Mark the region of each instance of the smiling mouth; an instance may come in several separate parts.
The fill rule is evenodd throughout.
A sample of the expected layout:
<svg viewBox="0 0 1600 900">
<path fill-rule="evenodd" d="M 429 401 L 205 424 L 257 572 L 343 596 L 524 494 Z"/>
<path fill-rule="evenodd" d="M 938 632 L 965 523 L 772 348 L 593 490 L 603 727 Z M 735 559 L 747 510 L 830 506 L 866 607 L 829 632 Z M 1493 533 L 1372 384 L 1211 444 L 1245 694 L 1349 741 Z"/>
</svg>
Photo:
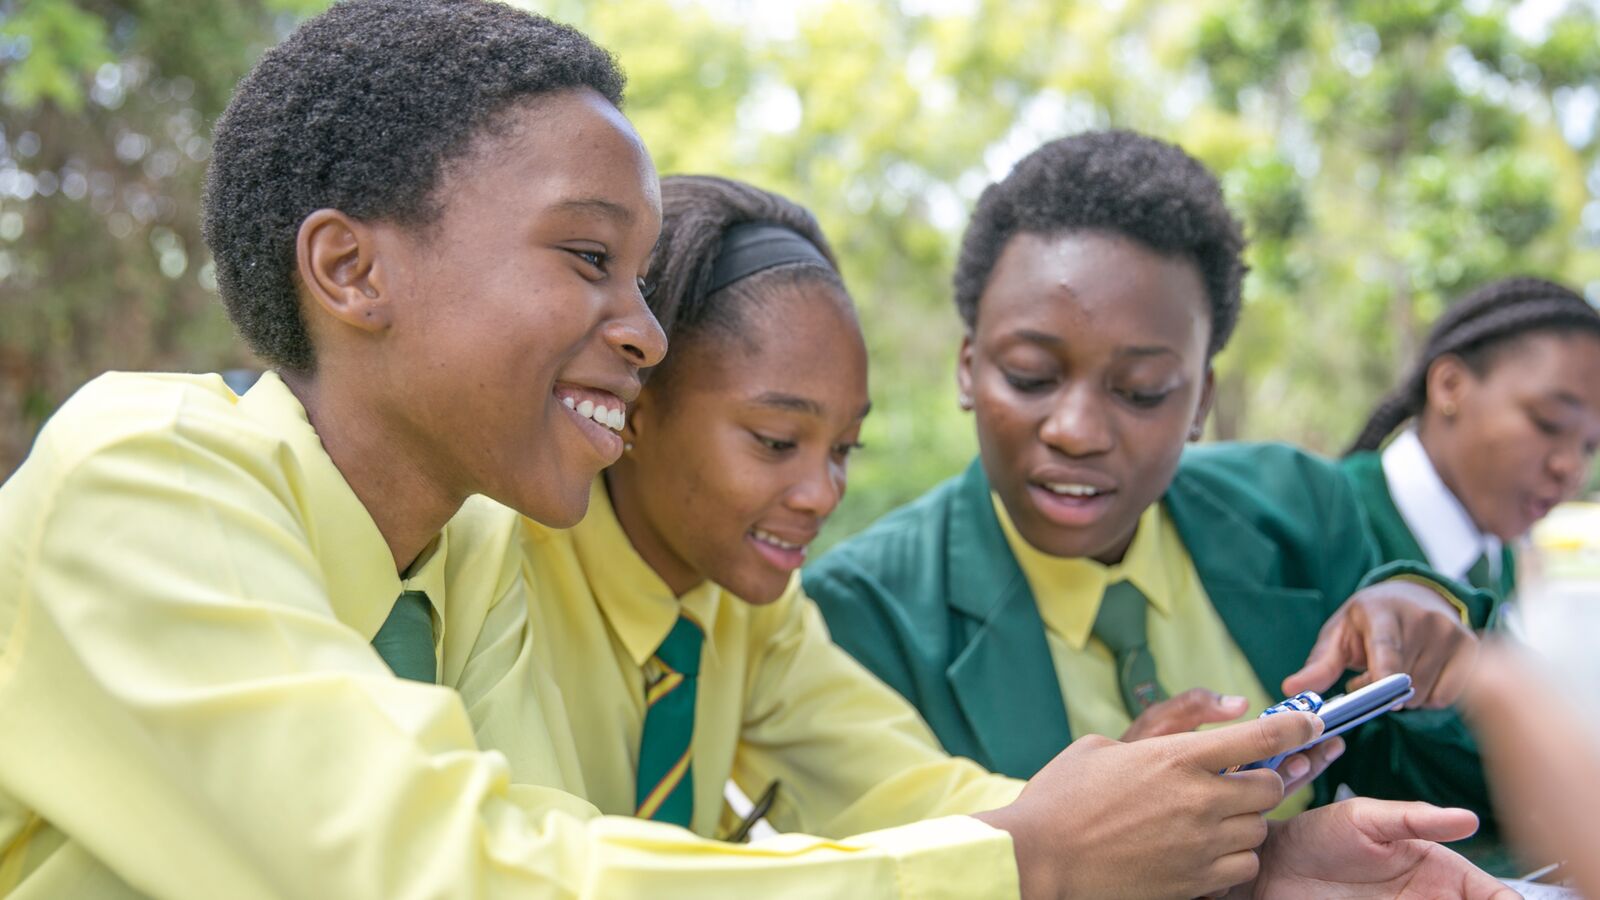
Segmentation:
<svg viewBox="0 0 1600 900">
<path fill-rule="evenodd" d="M 758 553 L 770 564 L 783 571 L 792 571 L 804 564 L 806 557 L 806 548 L 810 541 L 799 543 L 786 540 L 760 528 L 753 528 L 745 534 Z"/>
<path fill-rule="evenodd" d="M 626 423 L 626 403 L 611 392 L 569 384 L 557 384 L 553 390 L 555 396 L 575 420 L 578 428 L 590 441 L 607 465 L 614 463 L 621 455 L 624 448 L 620 432 Z"/>
</svg>

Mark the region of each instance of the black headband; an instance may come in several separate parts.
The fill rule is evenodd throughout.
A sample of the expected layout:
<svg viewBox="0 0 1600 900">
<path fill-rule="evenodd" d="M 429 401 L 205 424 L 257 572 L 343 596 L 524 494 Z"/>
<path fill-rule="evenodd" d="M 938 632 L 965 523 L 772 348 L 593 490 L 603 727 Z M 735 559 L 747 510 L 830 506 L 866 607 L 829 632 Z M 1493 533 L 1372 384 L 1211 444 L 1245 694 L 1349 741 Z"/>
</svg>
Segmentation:
<svg viewBox="0 0 1600 900">
<path fill-rule="evenodd" d="M 759 272 L 782 265 L 798 263 L 812 263 L 833 271 L 833 267 L 813 243 L 792 229 L 768 222 L 744 222 L 729 228 L 723 233 L 707 294 L 712 293 Z"/>
</svg>

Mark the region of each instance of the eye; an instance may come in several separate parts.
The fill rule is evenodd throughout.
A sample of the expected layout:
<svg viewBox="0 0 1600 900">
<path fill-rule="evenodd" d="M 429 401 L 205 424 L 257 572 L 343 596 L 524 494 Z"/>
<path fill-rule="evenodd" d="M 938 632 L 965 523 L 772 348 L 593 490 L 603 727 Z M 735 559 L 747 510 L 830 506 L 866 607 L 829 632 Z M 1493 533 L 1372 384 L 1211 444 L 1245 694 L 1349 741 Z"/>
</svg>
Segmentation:
<svg viewBox="0 0 1600 900">
<path fill-rule="evenodd" d="M 1050 385 L 1050 379 L 1034 377 L 1010 372 L 1004 372 L 1004 377 L 1007 383 L 1014 389 L 1022 393 L 1038 393 Z"/>
<path fill-rule="evenodd" d="M 611 259 L 610 255 L 602 251 L 596 251 L 583 249 L 569 248 L 568 252 L 577 257 L 594 269 L 601 275 L 607 274 L 607 268 Z"/>
<path fill-rule="evenodd" d="M 857 451 L 861 450 L 866 446 L 861 442 L 857 441 L 836 445 L 833 449 L 834 454 L 841 459 L 846 459 L 852 454 Z"/>
<path fill-rule="evenodd" d="M 640 277 L 636 279 L 636 285 L 641 297 L 647 301 L 652 298 L 657 288 L 657 284 L 655 280 L 647 277 Z"/>
<path fill-rule="evenodd" d="M 1536 428 L 1543 434 L 1547 436 L 1554 437 L 1560 436 L 1564 430 L 1559 424 L 1538 416 L 1530 416 Z"/>
<path fill-rule="evenodd" d="M 769 437 L 755 432 L 751 432 L 756 440 L 764 447 L 772 452 L 781 454 L 792 451 L 798 445 L 795 441 Z"/>
<path fill-rule="evenodd" d="M 1168 397 L 1169 392 L 1156 392 L 1124 391 L 1120 394 L 1132 406 L 1142 409 L 1150 409 L 1159 405 Z"/>
</svg>

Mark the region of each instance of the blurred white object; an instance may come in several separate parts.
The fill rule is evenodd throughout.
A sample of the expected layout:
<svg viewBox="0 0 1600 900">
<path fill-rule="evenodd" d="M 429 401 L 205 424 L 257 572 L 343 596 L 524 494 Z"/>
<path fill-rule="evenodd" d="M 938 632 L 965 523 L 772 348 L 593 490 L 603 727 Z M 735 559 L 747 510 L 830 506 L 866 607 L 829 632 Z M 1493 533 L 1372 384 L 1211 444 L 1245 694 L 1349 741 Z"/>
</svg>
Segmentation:
<svg viewBox="0 0 1600 900">
<path fill-rule="evenodd" d="M 1536 526 L 1517 554 L 1516 613 L 1508 619 L 1509 629 L 1541 660 L 1567 699 L 1579 704 L 1591 722 L 1600 720 L 1600 503 L 1563 503 Z"/>
</svg>

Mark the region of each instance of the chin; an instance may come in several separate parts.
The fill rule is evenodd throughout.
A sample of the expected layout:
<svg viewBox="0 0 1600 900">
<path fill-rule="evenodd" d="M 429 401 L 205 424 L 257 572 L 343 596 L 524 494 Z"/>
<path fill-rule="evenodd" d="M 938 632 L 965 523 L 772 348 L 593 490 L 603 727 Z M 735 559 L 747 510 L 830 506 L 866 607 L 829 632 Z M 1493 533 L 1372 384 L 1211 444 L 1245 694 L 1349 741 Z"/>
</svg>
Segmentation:
<svg viewBox="0 0 1600 900">
<path fill-rule="evenodd" d="M 764 606 L 772 604 L 783 597 L 789 583 L 788 576 L 774 582 L 766 578 L 738 579 L 742 586 L 718 582 L 728 591 L 747 604 L 754 606 Z"/>
<path fill-rule="evenodd" d="M 587 512 L 589 501 L 589 487 L 586 483 L 581 490 L 554 497 L 544 496 L 519 496 L 516 501 L 505 503 L 523 515 L 548 527 L 561 529 L 573 527 L 581 521 Z"/>
</svg>

